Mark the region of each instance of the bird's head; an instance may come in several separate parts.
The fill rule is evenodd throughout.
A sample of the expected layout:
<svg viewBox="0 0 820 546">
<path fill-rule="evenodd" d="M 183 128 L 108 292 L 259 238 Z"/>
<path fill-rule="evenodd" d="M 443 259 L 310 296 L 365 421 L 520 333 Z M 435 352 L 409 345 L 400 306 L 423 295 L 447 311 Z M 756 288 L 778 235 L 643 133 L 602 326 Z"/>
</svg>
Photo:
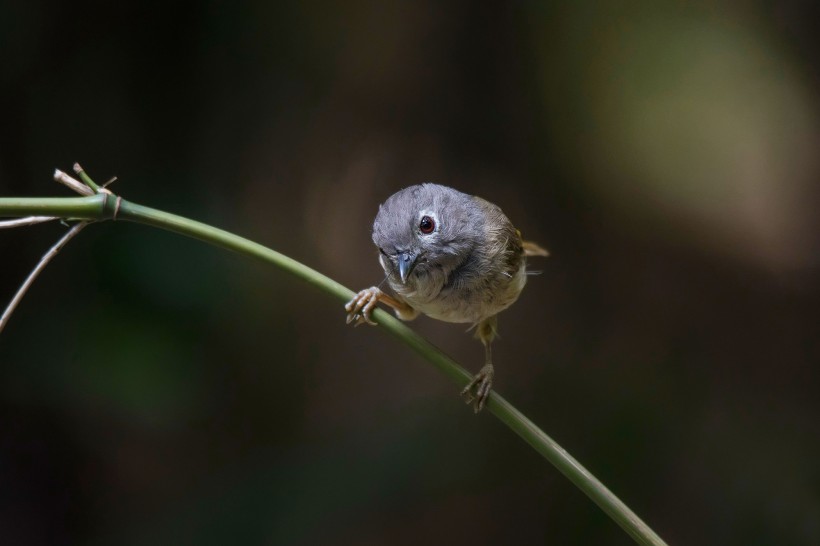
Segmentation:
<svg viewBox="0 0 820 546">
<path fill-rule="evenodd" d="M 403 284 L 411 284 L 435 268 L 440 268 L 448 272 L 454 269 L 466 260 L 482 236 L 484 229 L 483 214 L 472 197 L 448 187 L 429 183 L 406 188 L 394 194 L 381 206 L 374 222 L 372 238 L 381 253 L 380 260 L 386 273 Z"/>
</svg>

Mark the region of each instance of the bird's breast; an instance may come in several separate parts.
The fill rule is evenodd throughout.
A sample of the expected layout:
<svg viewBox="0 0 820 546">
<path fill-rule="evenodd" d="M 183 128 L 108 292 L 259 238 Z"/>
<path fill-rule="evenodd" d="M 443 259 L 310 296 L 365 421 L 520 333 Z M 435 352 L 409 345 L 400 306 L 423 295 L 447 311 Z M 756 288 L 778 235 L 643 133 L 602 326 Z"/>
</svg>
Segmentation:
<svg viewBox="0 0 820 546">
<path fill-rule="evenodd" d="M 391 288 L 417 310 L 435 319 L 455 323 L 477 323 L 504 310 L 517 300 L 526 282 L 525 265 L 522 260 L 519 269 L 514 273 L 499 272 L 491 275 L 464 276 L 454 279 L 443 271 L 432 269 L 411 277 L 406 285 L 390 277 Z"/>
</svg>

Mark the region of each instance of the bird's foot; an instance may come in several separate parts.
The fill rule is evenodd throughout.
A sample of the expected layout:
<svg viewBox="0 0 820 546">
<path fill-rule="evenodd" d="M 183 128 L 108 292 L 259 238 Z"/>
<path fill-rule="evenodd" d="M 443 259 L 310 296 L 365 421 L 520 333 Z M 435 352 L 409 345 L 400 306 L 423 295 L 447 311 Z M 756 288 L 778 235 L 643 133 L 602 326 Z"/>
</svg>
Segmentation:
<svg viewBox="0 0 820 546">
<path fill-rule="evenodd" d="M 492 385 L 494 373 L 494 369 L 492 364 L 486 364 L 473 378 L 469 384 L 462 390 L 461 395 L 464 397 L 467 404 L 472 404 L 475 414 L 482 410 L 489 396 Z"/>
<path fill-rule="evenodd" d="M 348 313 L 346 321 L 348 324 L 353 323 L 356 327 L 362 324 L 377 325 L 371 318 L 372 312 L 376 305 L 383 296 L 383 292 L 377 287 L 371 287 L 360 291 L 345 305 L 345 309 Z"/>
</svg>

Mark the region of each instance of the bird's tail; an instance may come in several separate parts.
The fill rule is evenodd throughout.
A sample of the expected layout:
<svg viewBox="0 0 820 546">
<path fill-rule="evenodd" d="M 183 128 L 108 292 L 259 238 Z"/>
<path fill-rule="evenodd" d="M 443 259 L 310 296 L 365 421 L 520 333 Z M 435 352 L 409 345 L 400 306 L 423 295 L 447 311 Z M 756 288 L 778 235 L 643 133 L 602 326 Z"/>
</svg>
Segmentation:
<svg viewBox="0 0 820 546">
<path fill-rule="evenodd" d="M 522 241 L 522 247 L 524 251 L 524 256 L 538 256 L 545 257 L 549 256 L 549 252 L 545 249 L 537 244 L 529 241 Z"/>
</svg>

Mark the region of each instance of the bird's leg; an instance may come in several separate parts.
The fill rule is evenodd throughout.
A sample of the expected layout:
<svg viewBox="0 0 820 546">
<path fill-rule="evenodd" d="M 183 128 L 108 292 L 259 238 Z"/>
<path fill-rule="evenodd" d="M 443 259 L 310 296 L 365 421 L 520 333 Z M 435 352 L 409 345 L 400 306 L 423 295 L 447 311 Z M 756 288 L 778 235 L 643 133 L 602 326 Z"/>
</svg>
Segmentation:
<svg viewBox="0 0 820 546">
<path fill-rule="evenodd" d="M 397 316 L 403 320 L 411 320 L 418 315 L 419 312 L 406 303 L 386 294 L 376 287 L 371 287 L 360 291 L 345 305 L 345 309 L 348 313 L 347 318 L 347 324 L 353 322 L 355 326 L 366 323 L 372 325 L 377 324 L 370 318 L 373 310 L 379 301 L 393 308 Z"/>
<path fill-rule="evenodd" d="M 469 384 L 462 390 L 461 395 L 464 396 L 467 404 L 473 404 L 474 413 L 477 413 L 482 410 L 489 396 L 492 385 L 494 374 L 494 368 L 492 362 L 491 347 L 491 343 L 496 334 L 496 315 L 479 323 L 477 327 L 476 335 L 481 341 L 485 349 L 485 364 L 473 378 Z"/>
</svg>

